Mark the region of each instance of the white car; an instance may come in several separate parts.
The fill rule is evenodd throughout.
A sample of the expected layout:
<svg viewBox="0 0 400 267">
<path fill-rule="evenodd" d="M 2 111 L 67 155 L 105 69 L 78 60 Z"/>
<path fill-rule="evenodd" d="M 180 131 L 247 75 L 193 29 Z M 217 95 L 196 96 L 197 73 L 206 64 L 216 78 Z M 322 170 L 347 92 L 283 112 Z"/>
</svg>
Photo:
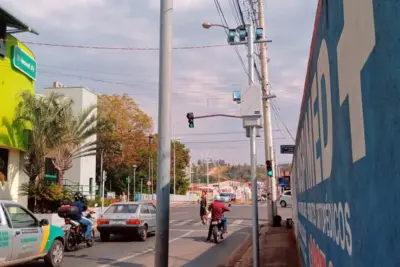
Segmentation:
<svg viewBox="0 0 400 267">
<path fill-rule="evenodd" d="M 279 204 L 280 202 L 281 207 L 287 207 L 289 204 L 291 207 L 292 203 L 292 199 L 291 192 L 289 189 L 288 191 L 284 191 L 281 195 L 279 199 Z"/>
</svg>

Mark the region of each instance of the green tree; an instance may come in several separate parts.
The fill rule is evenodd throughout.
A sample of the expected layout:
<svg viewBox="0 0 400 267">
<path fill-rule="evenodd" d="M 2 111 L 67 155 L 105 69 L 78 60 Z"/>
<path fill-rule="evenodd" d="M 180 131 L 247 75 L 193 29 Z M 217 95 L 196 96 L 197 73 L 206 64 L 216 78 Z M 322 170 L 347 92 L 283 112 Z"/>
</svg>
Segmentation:
<svg viewBox="0 0 400 267">
<path fill-rule="evenodd" d="M 189 165 L 190 161 L 190 156 L 189 151 L 184 144 L 176 140 L 171 142 L 171 183 L 170 192 L 173 193 L 174 187 L 174 181 L 173 177 L 174 171 L 174 160 L 175 162 L 174 153 L 175 148 L 176 164 L 175 166 L 176 170 L 176 194 L 182 194 L 182 195 L 186 194 L 191 181 L 187 180 L 186 169 Z"/>
<path fill-rule="evenodd" d="M 31 129 L 30 132 L 27 150 L 24 154 L 24 171 L 29 178 L 29 183 L 36 182 L 38 176 L 43 174 L 45 162 L 45 156 L 49 151 L 53 150 L 63 137 L 65 133 L 65 128 L 61 119 L 65 116 L 65 113 L 70 111 L 72 105 L 72 101 L 61 94 L 53 92 L 45 96 L 37 96 L 27 91 L 21 94 L 21 100 L 16 109 L 15 123 L 26 125 Z M 28 208 L 33 211 L 35 201 L 34 197 L 28 197 Z"/>
<path fill-rule="evenodd" d="M 92 155 L 96 155 L 98 141 L 88 141 L 88 139 L 105 130 L 109 127 L 108 123 L 100 119 L 98 114 L 96 111 L 97 105 L 91 105 L 77 116 L 74 115 L 71 108 L 69 112 L 65 112 L 65 116 L 61 119 L 64 125 L 64 136 L 55 147 L 55 155 L 52 161 L 55 167 L 58 171 L 58 180 L 60 187 L 62 184 L 64 175 L 66 171 L 72 167 L 72 160 L 76 158 Z"/>
</svg>

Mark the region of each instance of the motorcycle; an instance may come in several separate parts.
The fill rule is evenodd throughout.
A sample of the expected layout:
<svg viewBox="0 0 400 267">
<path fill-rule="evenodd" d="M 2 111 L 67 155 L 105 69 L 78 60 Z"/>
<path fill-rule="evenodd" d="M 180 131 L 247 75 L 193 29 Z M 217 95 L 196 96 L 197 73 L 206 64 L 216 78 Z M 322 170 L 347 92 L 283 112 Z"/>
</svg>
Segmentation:
<svg viewBox="0 0 400 267">
<path fill-rule="evenodd" d="M 74 216 L 68 216 L 71 215 L 76 214 L 75 207 L 69 206 L 64 206 L 59 209 L 58 214 L 60 217 L 64 218 L 65 225 L 62 227 L 64 231 L 65 249 L 67 251 L 75 251 L 78 245 L 85 242 L 88 247 L 92 247 L 94 244 L 94 239 L 93 235 L 89 240 L 86 240 L 84 234 L 86 230 L 86 226 L 81 224 L 76 220 L 74 220 Z M 96 212 L 89 212 L 85 217 L 91 221 L 92 214 Z"/>
<path fill-rule="evenodd" d="M 214 243 L 219 244 L 217 243 L 221 242 L 219 241 L 224 239 L 223 233 L 224 234 L 223 224 L 221 219 L 217 220 L 211 220 L 210 223 L 212 227 L 212 234 L 214 242 Z M 231 204 L 227 205 L 230 207 L 231 207 Z"/>
</svg>

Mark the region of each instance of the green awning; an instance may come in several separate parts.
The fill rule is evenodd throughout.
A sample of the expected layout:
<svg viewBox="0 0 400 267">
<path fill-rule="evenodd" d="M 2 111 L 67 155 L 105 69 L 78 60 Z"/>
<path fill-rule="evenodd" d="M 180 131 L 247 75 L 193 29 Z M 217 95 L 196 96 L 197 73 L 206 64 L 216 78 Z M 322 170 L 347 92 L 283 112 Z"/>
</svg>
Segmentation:
<svg viewBox="0 0 400 267">
<path fill-rule="evenodd" d="M 12 28 L 12 30 L 11 31 L 7 31 L 8 33 L 27 32 L 27 31 L 37 35 L 39 34 L 37 31 L 29 26 L 13 15 L 1 6 L 0 7 L 0 20 L 2 20 L 6 22 L 6 26 Z"/>
</svg>

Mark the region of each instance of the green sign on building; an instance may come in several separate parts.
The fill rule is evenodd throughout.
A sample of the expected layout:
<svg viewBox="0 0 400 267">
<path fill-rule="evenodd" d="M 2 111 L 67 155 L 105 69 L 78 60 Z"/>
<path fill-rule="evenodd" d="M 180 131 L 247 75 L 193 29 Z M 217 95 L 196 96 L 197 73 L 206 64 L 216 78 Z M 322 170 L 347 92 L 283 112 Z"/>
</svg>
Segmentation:
<svg viewBox="0 0 400 267">
<path fill-rule="evenodd" d="M 36 81 L 37 74 L 36 69 L 36 61 L 20 48 L 18 46 L 14 46 L 13 49 L 12 59 L 12 63 L 13 67 L 14 67 L 23 73 L 31 79 L 35 81 Z"/>
</svg>

